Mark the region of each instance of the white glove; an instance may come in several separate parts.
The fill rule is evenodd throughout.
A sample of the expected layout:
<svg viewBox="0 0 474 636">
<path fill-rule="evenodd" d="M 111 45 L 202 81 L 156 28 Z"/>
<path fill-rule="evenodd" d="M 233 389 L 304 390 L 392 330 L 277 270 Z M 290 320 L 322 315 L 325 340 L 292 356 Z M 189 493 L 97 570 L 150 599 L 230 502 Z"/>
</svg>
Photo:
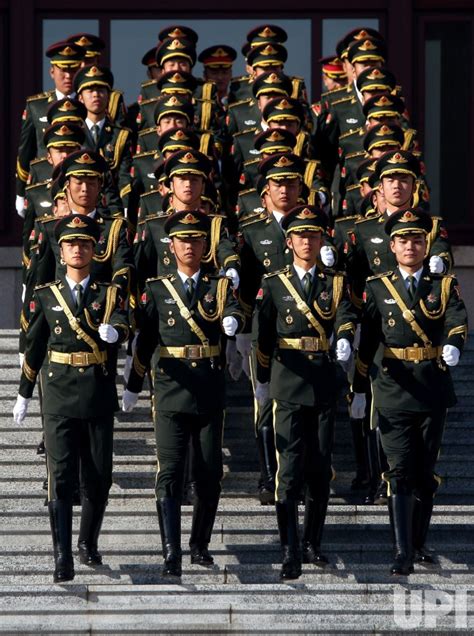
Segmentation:
<svg viewBox="0 0 474 636">
<path fill-rule="evenodd" d="M 101 339 L 106 342 L 110 344 L 115 343 L 118 339 L 119 335 L 117 330 L 110 324 L 102 323 L 99 327 L 99 334 Z"/>
<path fill-rule="evenodd" d="M 348 340 L 344 338 L 342 338 L 337 341 L 336 348 L 336 357 L 338 361 L 345 362 L 349 359 L 351 352 L 351 346 Z"/>
<path fill-rule="evenodd" d="M 13 411 L 13 417 L 16 424 L 22 424 L 22 423 L 26 416 L 28 408 L 31 398 L 25 398 L 20 395 L 18 395 Z"/>
<path fill-rule="evenodd" d="M 269 382 L 261 383 L 257 381 L 255 391 L 255 397 L 260 407 L 264 406 L 264 405 L 269 399 Z"/>
<path fill-rule="evenodd" d="M 125 384 L 127 384 L 129 379 L 133 361 L 133 356 L 127 355 L 125 361 L 123 374 L 123 378 L 125 382 Z"/>
<path fill-rule="evenodd" d="M 435 274 L 439 274 L 443 273 L 445 268 L 444 266 L 444 262 L 443 261 L 439 256 L 434 255 L 430 257 L 429 264 L 429 268 L 431 273 Z"/>
<path fill-rule="evenodd" d="M 136 405 L 138 400 L 139 395 L 138 393 L 134 393 L 126 389 L 125 389 L 123 393 L 122 400 L 122 412 L 131 412 Z"/>
<path fill-rule="evenodd" d="M 360 419 L 364 418 L 366 410 L 366 397 L 365 393 L 354 393 L 352 402 L 349 409 L 350 417 L 354 419 Z"/>
<path fill-rule="evenodd" d="M 234 290 L 238 289 L 240 282 L 240 278 L 238 273 L 236 269 L 234 268 L 228 268 L 225 273 L 226 277 L 230 278 L 232 283 L 232 287 Z"/>
<path fill-rule="evenodd" d="M 19 358 L 20 368 L 24 367 L 23 366 L 24 358 L 24 353 L 19 353 L 18 356 L 19 354 Z"/>
<path fill-rule="evenodd" d="M 25 218 L 24 205 L 24 197 L 17 195 L 16 198 L 15 203 L 15 207 L 18 215 L 24 219 Z"/>
<path fill-rule="evenodd" d="M 21 297 L 22 303 L 23 303 L 25 299 L 26 289 L 26 285 L 24 284 L 22 284 L 22 292 Z"/>
<path fill-rule="evenodd" d="M 318 197 L 323 208 L 327 201 L 327 197 L 325 193 L 321 191 L 318 191 Z"/>
<path fill-rule="evenodd" d="M 238 323 L 236 318 L 232 316 L 227 316 L 222 319 L 222 324 L 225 335 L 230 336 L 230 337 L 234 336 L 236 332 L 238 327 Z"/>
<path fill-rule="evenodd" d="M 444 345 L 442 352 L 442 357 L 445 362 L 448 366 L 455 366 L 458 364 L 460 356 L 460 350 L 456 347 L 452 345 Z"/>
<path fill-rule="evenodd" d="M 322 246 L 320 250 L 320 257 L 323 264 L 327 267 L 331 267 L 333 266 L 335 262 L 335 258 L 334 253 L 331 247 L 327 246 Z"/>
<path fill-rule="evenodd" d="M 232 380 L 237 382 L 242 372 L 242 356 L 237 352 L 236 340 L 228 339 L 226 347 L 226 358 L 228 370 Z"/>
</svg>

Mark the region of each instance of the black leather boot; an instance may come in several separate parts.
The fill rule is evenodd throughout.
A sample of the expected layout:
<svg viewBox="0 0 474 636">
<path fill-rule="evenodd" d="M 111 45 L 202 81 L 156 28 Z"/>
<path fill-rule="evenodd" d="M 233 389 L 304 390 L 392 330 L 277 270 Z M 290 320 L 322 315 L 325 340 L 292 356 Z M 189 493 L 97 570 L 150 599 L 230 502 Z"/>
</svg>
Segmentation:
<svg viewBox="0 0 474 636">
<path fill-rule="evenodd" d="M 306 497 L 303 536 L 303 562 L 313 564 L 320 567 L 325 567 L 329 562 L 327 557 L 321 553 L 320 547 L 327 509 L 328 503 L 327 499 L 322 501 L 314 500 L 310 497 Z"/>
<path fill-rule="evenodd" d="M 352 436 L 354 455 L 356 467 L 356 474 L 351 484 L 351 490 L 355 491 L 363 489 L 367 487 L 369 483 L 365 447 L 365 442 L 363 434 L 363 420 L 350 418 L 350 421 Z"/>
<path fill-rule="evenodd" d="M 413 540 L 412 536 L 413 522 L 413 495 L 406 495 L 396 494 L 391 497 L 395 538 L 396 552 L 395 560 L 390 570 L 392 575 L 408 575 L 414 571 L 413 564 Z"/>
<path fill-rule="evenodd" d="M 259 487 L 259 497 L 261 505 L 273 505 L 275 502 L 275 485 L 276 463 L 276 454 L 273 427 L 265 425 L 260 428 L 257 435 L 257 445 L 259 457 L 261 476 Z"/>
<path fill-rule="evenodd" d="M 106 506 L 106 503 L 99 504 L 95 504 L 84 497 L 82 504 L 81 521 L 78 542 L 79 558 L 81 563 L 89 566 L 102 565 L 102 556 L 98 550 L 98 539 L 101 528 Z"/>
<path fill-rule="evenodd" d="M 189 543 L 190 547 L 191 563 L 206 566 L 213 565 L 214 561 L 208 550 L 208 546 L 210 542 L 218 505 L 218 501 L 209 502 L 198 498 L 194 505 L 191 534 Z"/>
<path fill-rule="evenodd" d="M 415 498 L 413 521 L 413 545 L 415 552 L 414 558 L 416 563 L 431 564 L 436 564 L 436 558 L 434 553 L 425 547 L 426 538 L 428 533 L 433 507 L 433 497 L 430 497 L 421 499 Z"/>
<path fill-rule="evenodd" d="M 72 553 L 72 505 L 70 501 L 56 500 L 48 502 L 48 509 L 49 513 L 53 543 L 55 566 L 53 577 L 55 583 L 73 580 L 75 575 Z"/>
<path fill-rule="evenodd" d="M 288 500 L 284 502 L 276 502 L 276 511 L 278 527 L 282 549 L 282 567 L 280 573 L 280 578 L 285 580 L 290 579 L 296 579 L 300 577 L 302 572 L 299 538 L 298 517 L 298 508 L 296 500 Z"/>
<path fill-rule="evenodd" d="M 165 497 L 157 501 L 157 509 L 162 541 L 162 546 L 164 561 L 164 566 L 162 572 L 163 576 L 181 576 L 182 572 L 181 530 L 181 505 L 179 499 L 171 497 Z"/>
</svg>

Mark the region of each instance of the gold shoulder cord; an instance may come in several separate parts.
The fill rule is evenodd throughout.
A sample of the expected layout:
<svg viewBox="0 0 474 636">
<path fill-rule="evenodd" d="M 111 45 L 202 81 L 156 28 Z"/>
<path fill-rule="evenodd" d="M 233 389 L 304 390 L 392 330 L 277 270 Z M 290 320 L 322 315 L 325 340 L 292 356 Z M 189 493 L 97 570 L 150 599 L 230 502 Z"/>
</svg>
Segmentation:
<svg viewBox="0 0 474 636">
<path fill-rule="evenodd" d="M 433 218 L 432 223 L 432 229 L 429 234 L 427 238 L 427 244 L 426 253 L 429 254 L 431 250 L 432 245 L 436 238 L 438 231 L 439 223 L 439 219 Z"/>
<path fill-rule="evenodd" d="M 336 312 L 342 297 L 344 281 L 343 276 L 339 275 L 335 275 L 333 281 L 333 287 L 332 300 L 331 307 L 329 311 L 325 311 L 320 308 L 315 300 L 313 304 L 317 312 L 322 318 L 326 320 L 330 320 L 334 318 Z"/>
<path fill-rule="evenodd" d="M 443 316 L 446 310 L 447 304 L 449 299 L 450 289 L 452 279 L 447 277 L 442 279 L 441 288 L 441 303 L 439 309 L 432 311 L 427 308 L 425 302 L 422 300 L 420 300 L 420 307 L 423 313 L 427 318 L 432 319 L 437 319 Z"/>
<path fill-rule="evenodd" d="M 176 301 L 181 317 L 185 320 L 192 331 L 199 339 L 204 346 L 208 346 L 209 342 L 204 333 L 194 320 L 189 309 L 185 305 L 170 280 L 165 278 L 161 280 L 172 297 Z"/>
<path fill-rule="evenodd" d="M 110 169 L 113 170 L 117 169 L 119 163 L 121 158 L 122 152 L 129 134 L 128 130 L 123 129 L 119 133 L 115 144 L 113 161 L 111 165 L 110 164 Z"/>
<path fill-rule="evenodd" d="M 107 242 L 107 249 L 103 255 L 99 255 L 95 254 L 92 259 L 97 262 L 104 262 L 108 260 L 112 255 L 116 251 L 118 244 L 119 235 L 122 223 L 122 219 L 118 218 L 112 222 Z"/>
<path fill-rule="evenodd" d="M 77 333 L 92 350 L 96 356 L 97 359 L 100 360 L 100 351 L 97 344 L 79 325 L 68 306 L 56 285 L 52 285 L 51 289 L 58 302 L 62 308 L 69 322 L 70 327 Z"/>
<path fill-rule="evenodd" d="M 312 313 L 308 305 L 303 300 L 291 282 L 286 276 L 285 274 L 278 274 L 279 278 L 295 300 L 297 308 L 317 331 L 322 341 L 326 344 L 327 340 L 325 331 L 322 325 L 318 321 Z"/>
<path fill-rule="evenodd" d="M 212 322 L 216 321 L 222 317 L 226 302 L 229 279 L 225 277 L 219 279 L 217 286 L 216 299 L 216 309 L 215 313 L 211 314 L 205 311 L 200 301 L 198 301 L 198 311 L 207 321 Z"/>
<path fill-rule="evenodd" d="M 297 141 L 293 151 L 297 156 L 302 156 L 303 149 L 305 140 L 306 138 L 305 133 L 301 131 L 301 132 L 298 133 L 297 137 Z"/>
<path fill-rule="evenodd" d="M 211 221 L 210 244 L 207 254 L 204 254 L 201 260 L 204 263 L 208 263 L 213 262 L 215 267 L 218 268 L 219 266 L 217 259 L 217 250 L 220 240 L 220 235 L 223 216 L 214 216 Z"/>
<path fill-rule="evenodd" d="M 108 108 L 108 113 L 113 122 L 115 121 L 117 113 L 118 106 L 119 100 L 121 94 L 119 91 L 113 90 L 110 95 L 109 99 Z"/>
<path fill-rule="evenodd" d="M 413 315 L 404 302 L 400 295 L 391 282 L 391 281 L 384 277 L 381 279 L 390 293 L 396 301 L 398 306 L 402 311 L 402 316 L 416 334 L 423 342 L 427 346 L 431 346 L 432 344 L 428 337 L 415 319 Z"/>
<path fill-rule="evenodd" d="M 318 161 L 314 160 L 310 160 L 307 164 L 304 175 L 304 182 L 308 188 L 311 188 L 314 179 L 314 175 L 316 171 Z"/>
</svg>

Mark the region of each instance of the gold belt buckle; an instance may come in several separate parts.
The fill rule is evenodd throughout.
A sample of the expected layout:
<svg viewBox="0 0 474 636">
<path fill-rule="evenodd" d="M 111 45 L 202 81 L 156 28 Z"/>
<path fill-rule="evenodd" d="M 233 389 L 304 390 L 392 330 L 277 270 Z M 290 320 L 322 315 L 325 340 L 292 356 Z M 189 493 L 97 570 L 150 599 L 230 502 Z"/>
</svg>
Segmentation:
<svg viewBox="0 0 474 636">
<path fill-rule="evenodd" d="M 73 366 L 83 366 L 87 365 L 87 353 L 85 352 L 76 352 L 71 354 L 71 361 Z"/>
<path fill-rule="evenodd" d="M 203 350 L 202 352 L 203 347 L 200 345 L 186 345 L 185 348 L 185 355 L 187 359 L 199 359 L 203 357 Z"/>
<path fill-rule="evenodd" d="M 407 361 L 418 361 L 420 358 L 419 349 L 417 348 L 411 347 L 406 347 L 405 351 L 404 359 Z"/>
<path fill-rule="evenodd" d="M 318 351 L 319 349 L 319 343 L 317 338 L 309 337 L 303 337 L 302 336 L 301 341 L 302 350 L 307 351 Z"/>
</svg>

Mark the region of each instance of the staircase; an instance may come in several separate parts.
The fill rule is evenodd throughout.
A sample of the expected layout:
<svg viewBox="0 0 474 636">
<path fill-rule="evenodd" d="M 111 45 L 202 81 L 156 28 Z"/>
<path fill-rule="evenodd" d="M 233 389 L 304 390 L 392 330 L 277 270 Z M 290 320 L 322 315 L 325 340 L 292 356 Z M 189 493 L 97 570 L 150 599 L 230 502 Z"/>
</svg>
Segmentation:
<svg viewBox="0 0 474 636">
<path fill-rule="evenodd" d="M 274 508 L 260 506 L 256 499 L 257 465 L 249 387 L 246 379 L 229 385 L 224 442 L 225 479 L 211 549 L 216 564 L 210 570 L 189 564 L 189 552 L 184 551 L 182 584 L 175 584 L 160 576 L 162 562 L 153 488 L 156 468 L 154 437 L 146 392 L 142 393 L 137 410 L 130 414 L 119 413 L 116 417 L 114 479 L 100 541 L 105 566 L 91 569 L 76 562 L 76 578 L 71 584 L 52 584 L 52 545 L 42 483 L 45 477 L 44 459 L 34 452 L 41 436 L 38 399 L 33 400 L 24 426 L 16 427 L 11 416 L 19 379 L 16 331 L 0 331 L 0 493 L 0 633 L 123 634 L 269 633 L 273 634 L 344 633 L 380 634 L 402 630 L 451 633 L 474 631 L 473 578 L 474 550 L 472 527 L 474 519 L 474 345 L 469 345 L 454 374 L 459 402 L 450 412 L 438 469 L 444 481 L 437 497 L 429 543 L 439 553 L 439 566 L 417 566 L 415 575 L 395 580 L 387 574 L 392 554 L 386 507 L 360 505 L 349 487 L 354 471 L 347 415 L 341 405 L 333 464 L 336 471 L 323 544 L 332 566 L 324 570 L 303 565 L 303 577 L 292 583 L 279 583 L 280 556 Z M 183 548 L 187 546 L 191 523 L 192 507 L 183 507 Z M 74 527 L 77 536 L 80 509 L 75 508 Z"/>
</svg>

